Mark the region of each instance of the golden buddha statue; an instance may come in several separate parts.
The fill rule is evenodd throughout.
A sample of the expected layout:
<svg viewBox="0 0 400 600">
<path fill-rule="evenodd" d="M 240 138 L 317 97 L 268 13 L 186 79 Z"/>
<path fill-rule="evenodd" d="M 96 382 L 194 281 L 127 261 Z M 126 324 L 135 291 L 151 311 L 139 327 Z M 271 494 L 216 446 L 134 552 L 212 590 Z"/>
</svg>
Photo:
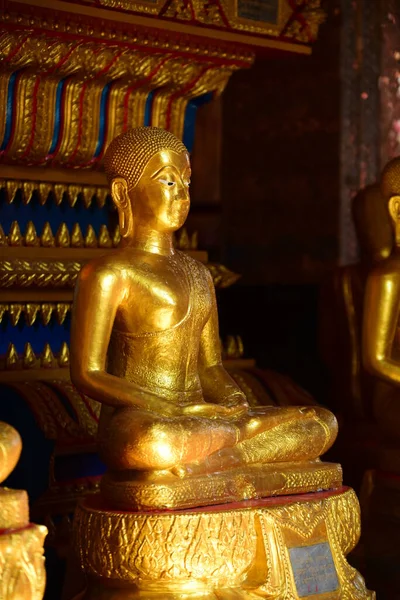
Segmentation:
<svg viewBox="0 0 400 600">
<path fill-rule="evenodd" d="M 119 497 L 117 491 L 135 481 L 169 481 L 230 470 L 245 465 L 295 461 L 314 461 L 330 447 L 338 433 L 335 417 L 324 408 L 268 407 L 250 410 L 243 393 L 222 366 L 215 295 L 212 279 L 206 267 L 173 247 L 172 234 L 184 224 L 189 210 L 190 161 L 186 148 L 178 139 L 164 129 L 142 127 L 118 136 L 110 145 L 105 156 L 105 168 L 119 217 L 122 240 L 119 248 L 89 263 L 82 269 L 76 289 L 73 313 L 71 348 L 71 378 L 79 390 L 102 403 L 98 440 L 100 454 L 109 470 L 103 481 L 103 493 L 118 506 L 130 504 L 128 491 Z"/>
<path fill-rule="evenodd" d="M 369 371 L 381 380 L 374 401 L 374 412 L 381 432 L 385 434 L 386 440 L 400 440 L 400 405 L 399 401 L 400 367 L 399 311 L 400 307 L 400 158 L 395 158 L 387 164 L 382 174 L 381 183 L 381 192 L 387 204 L 387 208 L 394 231 L 395 244 L 393 252 L 384 260 L 378 263 L 368 276 L 364 306 L 363 351 L 364 364 Z"/>
<path fill-rule="evenodd" d="M 362 366 L 362 329 L 365 291 L 368 275 L 375 266 L 390 255 L 393 245 L 393 233 L 385 201 L 382 196 L 379 184 L 375 183 L 360 190 L 352 200 L 352 214 L 359 247 L 359 259 L 357 263 L 336 268 L 322 287 L 320 302 L 320 323 L 319 334 L 321 354 L 332 375 L 332 397 L 330 405 L 335 407 L 336 411 L 345 414 L 348 421 L 352 421 L 352 441 L 354 441 L 354 421 L 359 423 L 371 420 L 376 381 Z"/>
<path fill-rule="evenodd" d="M 207 268 L 186 254 L 173 249 L 172 234 L 184 224 L 189 208 L 190 162 L 185 146 L 173 135 L 161 129 L 145 127 L 131 130 L 113 140 L 105 155 L 105 167 L 118 213 L 122 238 L 120 247 L 87 264 L 82 270 L 75 291 L 71 345 L 71 377 L 78 389 L 102 403 L 98 435 L 99 452 L 109 470 L 102 478 L 100 494 L 89 495 L 77 505 L 73 530 L 75 550 L 87 579 L 87 587 L 76 600 L 203 598 L 214 600 L 262 598 L 289 600 L 311 594 L 315 597 L 373 599 L 360 576 L 344 559 L 357 542 L 360 528 L 358 503 L 353 491 L 342 486 L 341 466 L 322 462 L 318 458 L 332 445 L 337 433 L 336 419 L 330 412 L 320 407 L 250 408 L 243 393 L 222 366 L 214 285 Z M 311 574 L 303 561 L 313 565 Z"/>
<path fill-rule="evenodd" d="M 376 382 L 374 392 L 374 412 L 379 440 L 376 455 L 376 470 L 371 473 L 370 497 L 368 504 L 368 524 L 364 538 L 365 555 L 370 565 L 370 581 L 378 588 L 378 593 L 391 597 L 399 594 L 400 584 L 397 567 L 400 557 L 398 540 L 400 533 L 398 523 L 400 479 L 400 351 L 399 321 L 400 301 L 400 158 L 398 157 L 389 162 L 383 171 L 381 179 L 381 191 L 384 198 L 394 234 L 394 248 L 390 256 L 376 265 L 368 277 L 364 305 L 363 344 L 363 357 L 365 367 L 375 376 Z M 386 576 L 382 579 L 382 564 Z"/>
</svg>

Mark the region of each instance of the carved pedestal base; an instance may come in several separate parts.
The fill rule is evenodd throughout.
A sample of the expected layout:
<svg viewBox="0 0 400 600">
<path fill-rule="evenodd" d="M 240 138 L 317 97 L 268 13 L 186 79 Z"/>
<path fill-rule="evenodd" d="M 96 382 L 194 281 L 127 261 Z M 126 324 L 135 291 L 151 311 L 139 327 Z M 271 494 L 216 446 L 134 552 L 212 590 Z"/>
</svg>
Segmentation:
<svg viewBox="0 0 400 600">
<path fill-rule="evenodd" d="M 372 600 L 376 595 L 366 589 L 363 578 L 347 563 L 345 556 L 357 543 L 360 532 L 359 505 L 353 489 L 342 488 L 333 491 L 265 499 L 187 511 L 127 512 L 106 510 L 99 495 L 88 498 L 76 509 L 74 535 L 81 565 L 88 578 L 88 589 L 79 597 L 92 600 L 118 599 L 175 600 L 184 598 L 208 600 L 256 600 L 261 598 L 291 600 L 308 597 L 330 600 Z"/>
</svg>

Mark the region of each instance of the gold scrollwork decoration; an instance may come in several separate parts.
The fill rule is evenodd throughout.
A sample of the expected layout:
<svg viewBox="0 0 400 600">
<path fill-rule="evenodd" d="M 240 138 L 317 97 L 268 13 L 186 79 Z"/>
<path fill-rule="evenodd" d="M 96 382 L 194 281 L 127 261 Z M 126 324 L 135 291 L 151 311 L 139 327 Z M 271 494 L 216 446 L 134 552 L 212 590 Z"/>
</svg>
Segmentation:
<svg viewBox="0 0 400 600">
<path fill-rule="evenodd" d="M 221 585 L 225 582 L 226 587 L 232 584 L 232 580 L 240 581 L 241 574 L 248 568 L 255 556 L 257 542 L 254 529 L 254 511 L 228 511 L 224 513 L 204 513 L 184 515 L 165 514 L 152 517 L 144 513 L 133 519 L 125 518 L 121 514 L 87 509 L 79 506 L 74 527 L 75 538 L 78 542 L 81 562 L 87 572 L 100 576 L 112 576 L 127 582 L 141 581 L 146 582 L 192 581 L 199 578 L 216 577 Z M 98 545 L 99 534 L 107 529 L 108 533 L 103 539 L 102 544 Z M 118 539 L 124 540 L 123 545 L 118 547 L 114 542 Z M 86 530 L 86 544 L 82 544 L 84 530 Z"/>
<path fill-rule="evenodd" d="M 20 287 L 24 288 L 31 287 L 73 288 L 78 275 L 83 263 L 72 261 L 54 261 L 36 260 L 30 261 L 18 259 L 12 260 L 0 260 L 0 288 Z"/>
</svg>

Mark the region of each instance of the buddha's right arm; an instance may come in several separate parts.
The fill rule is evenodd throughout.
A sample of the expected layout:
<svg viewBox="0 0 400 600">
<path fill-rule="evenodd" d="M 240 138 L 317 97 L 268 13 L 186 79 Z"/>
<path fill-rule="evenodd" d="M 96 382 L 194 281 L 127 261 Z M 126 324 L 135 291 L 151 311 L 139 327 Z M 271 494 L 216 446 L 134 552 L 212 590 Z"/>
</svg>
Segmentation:
<svg viewBox="0 0 400 600">
<path fill-rule="evenodd" d="M 392 358 L 394 340 L 399 321 L 400 301 L 400 278 L 397 273 L 387 272 L 376 269 L 368 278 L 365 295 L 364 304 L 363 330 L 362 343 L 363 360 L 365 368 L 373 374 L 390 382 L 400 384 L 400 363 Z"/>
<path fill-rule="evenodd" d="M 82 269 L 76 287 L 72 315 L 70 364 L 71 378 L 74 385 L 82 392 L 96 400 L 113 407 L 130 406 L 152 411 L 166 416 L 175 414 L 177 408 L 172 404 L 123 379 L 106 372 L 106 357 L 112 329 L 118 307 L 123 302 L 125 293 L 124 274 L 113 268 L 96 263 L 90 263 Z"/>
</svg>

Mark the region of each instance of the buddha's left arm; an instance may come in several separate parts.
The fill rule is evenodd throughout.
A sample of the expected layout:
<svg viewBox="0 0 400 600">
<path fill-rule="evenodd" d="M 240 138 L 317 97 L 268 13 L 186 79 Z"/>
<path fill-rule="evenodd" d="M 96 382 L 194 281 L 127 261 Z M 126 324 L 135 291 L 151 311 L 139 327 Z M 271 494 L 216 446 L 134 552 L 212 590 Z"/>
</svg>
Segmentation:
<svg viewBox="0 0 400 600">
<path fill-rule="evenodd" d="M 222 365 L 221 352 L 219 334 L 218 317 L 214 286 L 211 275 L 207 273 L 212 302 L 211 313 L 201 335 L 198 368 L 205 401 L 221 404 L 228 404 L 232 401 L 245 401 L 245 395 L 236 383 L 230 376 Z"/>
</svg>

